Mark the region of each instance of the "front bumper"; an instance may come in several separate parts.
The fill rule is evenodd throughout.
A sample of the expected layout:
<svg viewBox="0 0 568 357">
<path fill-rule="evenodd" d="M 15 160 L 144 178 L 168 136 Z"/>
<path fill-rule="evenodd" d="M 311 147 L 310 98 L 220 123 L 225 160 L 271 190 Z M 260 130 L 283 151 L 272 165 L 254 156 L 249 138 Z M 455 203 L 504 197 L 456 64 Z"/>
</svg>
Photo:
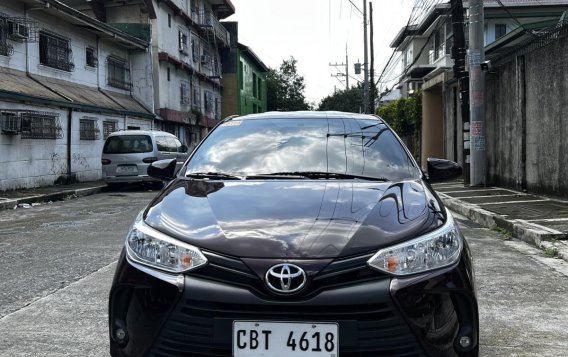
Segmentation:
<svg viewBox="0 0 568 357">
<path fill-rule="evenodd" d="M 142 268 L 145 272 L 129 264 L 122 254 L 110 295 L 109 309 L 111 344 L 111 356 L 189 356 L 196 357 L 232 355 L 232 325 L 234 320 L 325 322 L 337 322 L 339 326 L 339 355 L 343 357 L 364 356 L 477 356 L 477 307 L 473 289 L 469 257 L 465 253 L 455 266 L 428 274 L 402 279 L 379 275 L 375 278 L 326 289 L 306 298 L 283 299 L 260 296 L 255 290 L 221 281 L 210 280 L 188 275 L 173 276 Z M 472 340 L 471 348 L 464 350 L 457 342 L 465 332 Z M 126 330 L 126 337 L 121 340 L 117 338 L 117 329 Z"/>
</svg>

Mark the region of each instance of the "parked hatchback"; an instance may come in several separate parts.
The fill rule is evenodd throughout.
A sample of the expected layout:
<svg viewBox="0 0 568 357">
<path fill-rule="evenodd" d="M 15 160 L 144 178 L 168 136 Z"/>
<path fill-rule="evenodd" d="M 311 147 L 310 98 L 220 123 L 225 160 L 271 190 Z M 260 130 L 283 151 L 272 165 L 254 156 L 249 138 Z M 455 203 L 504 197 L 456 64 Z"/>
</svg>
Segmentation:
<svg viewBox="0 0 568 357">
<path fill-rule="evenodd" d="M 470 252 L 457 224 L 429 184 L 434 180 L 455 178 L 462 171 L 456 164 L 445 160 L 429 160 L 429 178 L 423 173 L 395 133 L 377 116 L 332 112 L 299 112 L 295 113 L 266 113 L 226 119 L 204 140 L 176 175 L 174 159 L 155 162 L 147 169 L 150 176 L 170 181 L 163 191 L 137 216 L 127 235 L 110 293 L 109 312 L 110 346 L 112 356 L 205 356 L 270 357 L 439 356 L 476 356 L 478 352 L 478 313 Z"/>
<path fill-rule="evenodd" d="M 181 143 L 175 135 L 161 131 L 128 130 L 111 133 L 106 140 L 104 144 L 101 159 L 103 180 L 109 185 L 133 182 L 159 182 L 160 180 L 148 176 L 147 171 L 148 166 L 153 162 L 166 159 L 176 159 L 176 163 L 179 168 L 187 158 L 188 154 L 187 147 Z"/>
</svg>

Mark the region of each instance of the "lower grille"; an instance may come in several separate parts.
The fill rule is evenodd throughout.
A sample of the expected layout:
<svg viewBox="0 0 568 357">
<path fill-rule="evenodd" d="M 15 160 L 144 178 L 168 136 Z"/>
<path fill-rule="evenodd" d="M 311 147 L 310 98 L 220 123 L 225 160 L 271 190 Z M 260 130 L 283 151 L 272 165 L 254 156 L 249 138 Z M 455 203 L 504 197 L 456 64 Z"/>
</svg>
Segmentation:
<svg viewBox="0 0 568 357">
<path fill-rule="evenodd" d="M 425 355 L 413 334 L 390 300 L 371 304 L 349 305 L 313 305 L 289 302 L 288 303 L 244 304 L 189 299 L 187 294 L 179 303 L 154 343 L 150 355 L 160 357 L 183 356 L 199 357 L 232 356 L 232 325 L 234 320 L 329 322 L 337 322 L 339 326 L 339 357 L 366 357 L 395 356 L 416 357 Z"/>
</svg>

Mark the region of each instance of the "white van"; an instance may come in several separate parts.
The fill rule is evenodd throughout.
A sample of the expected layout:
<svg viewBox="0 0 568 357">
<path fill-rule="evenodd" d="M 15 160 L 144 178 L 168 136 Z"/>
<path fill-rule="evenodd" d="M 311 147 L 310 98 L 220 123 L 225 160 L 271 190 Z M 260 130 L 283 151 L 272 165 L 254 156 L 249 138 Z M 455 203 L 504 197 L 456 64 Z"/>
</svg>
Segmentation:
<svg viewBox="0 0 568 357">
<path fill-rule="evenodd" d="M 128 130 L 110 133 L 104 144 L 101 158 L 103 179 L 108 186 L 134 182 L 157 182 L 157 180 L 147 175 L 147 168 L 152 162 L 165 159 L 177 159 L 179 168 L 188 157 L 188 148 L 180 142 L 176 135 L 161 131 Z"/>
</svg>

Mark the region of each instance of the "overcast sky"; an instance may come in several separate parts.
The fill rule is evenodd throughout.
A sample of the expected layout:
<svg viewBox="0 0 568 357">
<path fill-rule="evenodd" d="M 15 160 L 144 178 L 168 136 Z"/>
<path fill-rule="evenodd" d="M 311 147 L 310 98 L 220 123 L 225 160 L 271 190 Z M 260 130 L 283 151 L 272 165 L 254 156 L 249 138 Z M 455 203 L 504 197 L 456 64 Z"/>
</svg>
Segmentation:
<svg viewBox="0 0 568 357">
<path fill-rule="evenodd" d="M 236 10 L 235 14 L 225 20 L 239 22 L 239 42 L 249 46 L 268 67 L 277 68 L 283 60 L 293 56 L 298 60 L 299 73 L 304 76 L 306 85 L 306 96 L 309 101 L 317 104 L 323 98 L 333 92 L 335 86 L 339 89 L 345 88 L 338 80 L 330 75 L 338 72 L 336 68 L 328 66 L 332 63 L 345 63 L 346 45 L 349 58 L 349 67 L 350 75 L 354 75 L 353 64 L 359 61 L 363 63 L 364 54 L 363 47 L 363 23 L 362 14 L 347 0 L 232 0 Z M 375 73 L 379 74 L 393 51 L 388 46 L 399 30 L 405 25 L 410 15 L 414 0 L 373 0 L 375 59 Z M 359 9 L 363 11 L 363 0 L 351 0 Z M 350 87 L 354 84 L 354 80 L 350 79 Z"/>
</svg>

